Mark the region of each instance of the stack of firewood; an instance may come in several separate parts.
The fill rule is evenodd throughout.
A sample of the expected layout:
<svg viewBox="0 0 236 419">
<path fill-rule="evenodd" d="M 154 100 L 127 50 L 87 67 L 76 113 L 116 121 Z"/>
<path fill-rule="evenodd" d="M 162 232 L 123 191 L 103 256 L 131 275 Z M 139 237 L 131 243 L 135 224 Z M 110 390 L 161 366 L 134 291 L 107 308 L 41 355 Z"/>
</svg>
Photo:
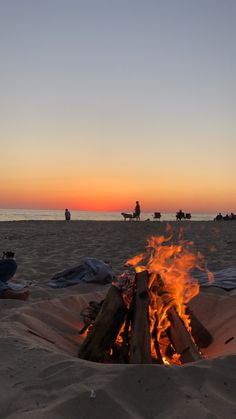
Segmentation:
<svg viewBox="0 0 236 419">
<path fill-rule="evenodd" d="M 180 364 L 199 360 L 203 357 L 199 348 L 206 348 L 212 341 L 212 336 L 187 306 L 186 311 L 190 318 L 191 334 L 187 329 L 182 319 L 178 314 L 175 306 L 168 297 L 168 292 L 158 274 L 150 289 L 149 275 L 147 271 L 136 273 L 135 278 L 128 291 L 116 284 L 112 284 L 104 300 L 96 317 L 88 328 L 88 332 L 78 354 L 79 358 L 99 362 L 134 363 L 138 364 L 163 363 L 167 360 L 175 359 Z M 158 315 L 154 321 L 150 331 L 150 306 L 152 293 L 156 293 L 167 305 L 168 328 L 162 333 L 158 333 Z M 165 353 L 162 352 L 165 347 Z"/>
</svg>

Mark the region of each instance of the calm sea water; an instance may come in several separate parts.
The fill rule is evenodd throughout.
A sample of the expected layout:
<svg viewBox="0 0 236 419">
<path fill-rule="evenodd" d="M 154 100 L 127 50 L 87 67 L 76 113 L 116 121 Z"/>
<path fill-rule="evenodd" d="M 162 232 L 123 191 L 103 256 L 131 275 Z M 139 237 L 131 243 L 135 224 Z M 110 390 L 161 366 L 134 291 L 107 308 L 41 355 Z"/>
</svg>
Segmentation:
<svg viewBox="0 0 236 419">
<path fill-rule="evenodd" d="M 56 210 L 14 209 L 0 209 L 0 221 L 10 221 L 33 220 L 64 220 L 64 210 Z M 124 220 L 120 212 L 99 212 L 79 211 L 75 211 L 71 210 L 71 216 L 72 220 L 83 220 L 106 221 L 117 221 Z M 213 220 L 216 214 L 199 213 L 192 213 L 192 221 L 206 221 Z M 175 221 L 175 213 L 162 213 L 161 221 Z M 153 220 L 153 213 L 149 212 L 142 212 L 141 216 L 141 220 L 146 220 L 148 219 Z"/>
</svg>

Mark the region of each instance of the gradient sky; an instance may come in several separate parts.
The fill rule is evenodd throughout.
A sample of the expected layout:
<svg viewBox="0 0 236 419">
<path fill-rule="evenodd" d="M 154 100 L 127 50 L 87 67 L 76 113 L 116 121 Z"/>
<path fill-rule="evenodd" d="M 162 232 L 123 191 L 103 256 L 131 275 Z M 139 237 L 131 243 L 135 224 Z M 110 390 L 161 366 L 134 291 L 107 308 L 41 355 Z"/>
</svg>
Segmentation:
<svg viewBox="0 0 236 419">
<path fill-rule="evenodd" d="M 0 0 L 0 139 L 1 143 L 0 186 L 0 208 L 66 208 L 84 210 L 131 210 L 138 198 L 144 210 L 174 211 L 181 208 L 187 211 L 236 211 L 236 117 L 236 0 Z"/>
</svg>

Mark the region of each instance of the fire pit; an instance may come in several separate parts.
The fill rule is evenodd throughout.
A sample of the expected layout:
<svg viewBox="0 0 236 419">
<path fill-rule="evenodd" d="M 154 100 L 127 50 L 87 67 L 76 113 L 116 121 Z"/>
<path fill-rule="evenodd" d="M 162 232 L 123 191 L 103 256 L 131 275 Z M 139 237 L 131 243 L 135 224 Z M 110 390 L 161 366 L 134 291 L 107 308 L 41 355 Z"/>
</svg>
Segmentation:
<svg viewBox="0 0 236 419">
<path fill-rule="evenodd" d="M 96 307 L 97 312 L 89 325 L 89 321 L 81 332 L 86 334 L 84 341 L 79 351 L 78 356 L 83 359 L 99 362 L 134 363 L 138 364 L 142 363 L 175 364 L 179 365 L 202 359 L 201 349 L 209 346 L 212 341 L 212 336 L 188 307 L 189 301 L 199 293 L 199 284 L 190 273 L 194 268 L 208 271 L 209 279 L 212 279 L 211 274 L 206 268 L 203 256 L 199 253 L 195 254 L 191 251 L 193 243 L 182 240 L 177 244 L 171 243 L 171 237 L 155 236 L 148 240 L 146 252 L 136 256 L 125 263 L 129 268 L 113 282 L 103 303 Z"/>
</svg>

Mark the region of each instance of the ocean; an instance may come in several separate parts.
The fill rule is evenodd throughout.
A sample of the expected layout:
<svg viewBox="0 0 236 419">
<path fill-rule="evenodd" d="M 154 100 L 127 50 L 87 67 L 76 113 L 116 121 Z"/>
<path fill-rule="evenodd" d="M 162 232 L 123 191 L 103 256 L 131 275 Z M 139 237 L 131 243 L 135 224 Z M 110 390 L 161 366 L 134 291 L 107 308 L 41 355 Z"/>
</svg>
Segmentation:
<svg viewBox="0 0 236 419">
<path fill-rule="evenodd" d="M 32 209 L 0 209 L 0 221 L 19 221 L 26 220 L 24 221 L 33 220 L 64 220 L 64 210 L 46 210 L 38 209 L 40 210 Z M 81 220 L 104 221 L 123 221 L 123 216 L 122 218 L 121 212 L 103 212 L 71 210 L 71 220 Z M 192 213 L 192 221 L 209 221 L 214 219 L 217 214 L 201 213 Z M 175 213 L 166 213 L 162 213 L 161 221 L 176 221 Z M 141 212 L 141 221 L 149 220 L 153 220 L 154 212 Z"/>
</svg>

